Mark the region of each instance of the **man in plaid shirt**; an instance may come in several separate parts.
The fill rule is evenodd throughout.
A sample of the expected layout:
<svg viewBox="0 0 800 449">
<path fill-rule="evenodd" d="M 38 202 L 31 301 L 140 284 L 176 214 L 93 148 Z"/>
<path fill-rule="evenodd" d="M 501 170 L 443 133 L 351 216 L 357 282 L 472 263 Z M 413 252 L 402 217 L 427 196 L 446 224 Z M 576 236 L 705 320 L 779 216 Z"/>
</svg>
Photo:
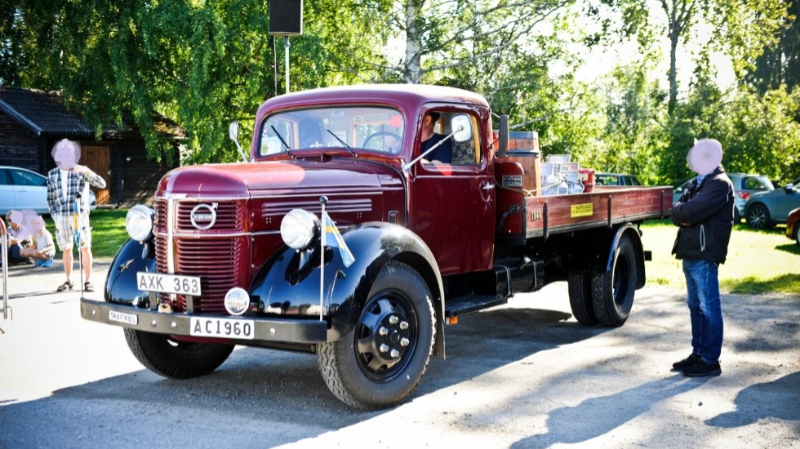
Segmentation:
<svg viewBox="0 0 800 449">
<path fill-rule="evenodd" d="M 104 179 L 85 166 L 77 165 L 80 155 L 80 147 L 78 143 L 67 139 L 62 139 L 53 148 L 51 153 L 58 166 L 48 173 L 47 194 L 49 211 L 55 223 L 57 243 L 63 255 L 63 263 L 67 281 L 56 289 L 60 292 L 72 289 L 71 274 L 73 266 L 72 247 L 76 227 L 74 221 L 76 201 L 79 205 L 77 230 L 79 234 L 80 246 L 80 256 L 83 262 L 84 290 L 90 292 L 95 290 L 89 280 L 92 266 L 91 241 L 91 228 L 89 224 L 89 210 L 88 199 L 80 199 L 85 193 L 86 184 L 105 189 L 106 184 Z"/>
</svg>

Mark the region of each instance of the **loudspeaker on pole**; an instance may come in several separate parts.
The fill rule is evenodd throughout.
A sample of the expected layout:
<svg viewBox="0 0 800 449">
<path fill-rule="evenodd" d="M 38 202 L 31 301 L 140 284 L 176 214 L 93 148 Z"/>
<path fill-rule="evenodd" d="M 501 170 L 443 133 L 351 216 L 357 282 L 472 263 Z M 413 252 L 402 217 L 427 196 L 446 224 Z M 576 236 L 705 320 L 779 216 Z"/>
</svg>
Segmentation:
<svg viewBox="0 0 800 449">
<path fill-rule="evenodd" d="M 303 0 L 269 0 L 269 6 L 270 22 L 269 29 L 269 33 L 275 35 L 286 35 L 290 36 L 302 34 L 303 22 Z"/>
</svg>

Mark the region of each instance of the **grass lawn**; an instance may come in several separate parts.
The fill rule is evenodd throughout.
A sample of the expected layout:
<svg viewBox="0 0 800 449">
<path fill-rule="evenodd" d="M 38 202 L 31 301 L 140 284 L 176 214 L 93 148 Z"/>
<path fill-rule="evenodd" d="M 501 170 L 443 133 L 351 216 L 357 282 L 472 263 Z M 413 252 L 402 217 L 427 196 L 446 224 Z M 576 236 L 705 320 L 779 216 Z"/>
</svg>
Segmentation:
<svg viewBox="0 0 800 449">
<path fill-rule="evenodd" d="M 760 231 L 752 230 L 744 224 L 737 224 L 733 231 L 726 263 L 720 266 L 719 272 L 721 288 L 725 292 L 746 294 L 751 293 L 778 292 L 800 294 L 800 246 L 785 237 L 785 226 L 779 226 L 772 230 Z M 670 253 L 677 230 L 668 219 L 647 222 L 642 227 L 644 248 L 653 252 L 653 260 L 645 264 L 648 285 L 662 285 L 680 289 L 685 288 L 685 281 L 680 262 Z M 93 212 L 90 218 L 93 229 L 93 256 L 98 257 L 113 257 L 128 237 L 125 228 L 125 216 L 128 209 L 98 209 Z M 54 226 L 49 216 L 45 216 L 49 230 L 54 231 Z"/>
<path fill-rule="evenodd" d="M 125 218 L 127 213 L 127 209 L 97 209 L 90 214 L 90 223 L 92 227 L 92 253 L 93 257 L 105 257 L 110 258 L 116 255 L 117 252 L 124 242 L 128 239 L 128 235 L 125 229 Z M 48 215 L 43 215 L 48 229 L 51 233 L 55 234 L 55 227 L 51 217 Z M 60 251 L 57 256 L 60 257 Z"/>
<path fill-rule="evenodd" d="M 734 228 L 728 250 L 727 261 L 719 267 L 720 288 L 725 292 L 749 294 L 754 293 L 777 292 L 800 294 L 800 248 L 794 241 L 785 237 L 786 227 L 780 225 L 771 230 L 754 230 L 743 224 L 737 224 Z M 645 264 L 648 285 L 658 284 L 676 288 L 686 288 L 681 262 L 675 259 L 671 252 L 677 229 L 668 219 L 648 222 L 641 227 L 644 248 L 653 252 L 653 260 Z"/>
</svg>

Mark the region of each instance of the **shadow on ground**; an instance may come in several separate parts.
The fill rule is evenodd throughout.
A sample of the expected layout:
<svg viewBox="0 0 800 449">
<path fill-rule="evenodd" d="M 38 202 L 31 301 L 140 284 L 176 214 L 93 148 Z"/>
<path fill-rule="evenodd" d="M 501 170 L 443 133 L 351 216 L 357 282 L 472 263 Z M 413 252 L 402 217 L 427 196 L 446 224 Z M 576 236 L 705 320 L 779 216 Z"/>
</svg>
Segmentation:
<svg viewBox="0 0 800 449">
<path fill-rule="evenodd" d="M 141 447 L 142 440 L 131 440 L 120 437 L 131 433 L 120 427 L 140 424 L 146 427 L 147 439 L 157 436 L 158 447 L 181 447 L 203 435 L 201 447 L 266 447 L 289 443 L 368 420 L 385 412 L 363 412 L 346 407 L 329 392 L 318 370 L 315 355 L 249 348 L 243 348 L 235 351 L 226 363 L 211 375 L 187 381 L 164 379 L 145 370 L 57 391 L 47 398 L 0 407 L 0 421 L 5 429 L 15 429 L 0 437 L 0 446 L 64 447 L 65 440 L 76 446 Z M 433 359 L 427 374 L 410 400 L 466 380 L 542 351 L 592 338 L 609 329 L 586 327 L 567 321 L 569 314 L 550 310 L 526 309 L 497 309 L 462 318 L 459 325 L 446 328 L 448 351 L 447 360 Z M 85 403 L 79 418 L 68 411 Z M 209 427 L 225 426 L 225 432 L 208 432 Z M 503 344 L 507 340 L 514 340 L 515 344 Z"/>
<path fill-rule="evenodd" d="M 563 407 L 552 411 L 547 418 L 547 432 L 522 439 L 511 447 L 534 448 L 547 447 L 557 443 L 571 444 L 584 442 L 611 431 L 621 426 L 648 411 L 655 404 L 698 387 L 709 379 L 687 379 L 681 373 L 670 377 L 647 383 L 634 388 L 610 395 L 590 398 L 573 407 Z M 571 423 L 570 426 L 558 426 L 554 423 Z M 643 402 L 642 397 L 648 398 Z"/>
<path fill-rule="evenodd" d="M 721 414 L 706 421 L 706 424 L 717 427 L 726 428 L 741 427 L 762 420 L 773 418 L 795 422 L 795 432 L 800 434 L 800 401 L 783 401 L 777 404 L 774 400 L 775 395 L 790 394 L 798 394 L 800 390 L 800 372 L 795 372 L 772 381 L 752 385 L 739 392 L 734 402 L 737 410 Z"/>
</svg>

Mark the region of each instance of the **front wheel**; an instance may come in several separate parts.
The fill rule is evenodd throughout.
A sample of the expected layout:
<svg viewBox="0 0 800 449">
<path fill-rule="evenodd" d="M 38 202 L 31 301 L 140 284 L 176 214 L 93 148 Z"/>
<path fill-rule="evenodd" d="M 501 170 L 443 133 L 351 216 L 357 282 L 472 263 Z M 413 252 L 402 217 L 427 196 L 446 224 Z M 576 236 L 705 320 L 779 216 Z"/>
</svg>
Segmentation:
<svg viewBox="0 0 800 449">
<path fill-rule="evenodd" d="M 795 224 L 794 231 L 794 238 L 796 242 L 797 245 L 800 245 L 800 222 L 796 222 Z"/>
<path fill-rule="evenodd" d="M 769 211 L 762 204 L 755 204 L 747 212 L 747 221 L 750 227 L 756 229 L 769 229 L 773 227 L 773 223 L 771 221 Z"/>
<path fill-rule="evenodd" d="M 633 303 L 637 273 L 636 252 L 629 236 L 623 236 L 619 242 L 613 262 L 611 271 L 605 272 L 596 272 L 592 274 L 592 299 L 594 312 L 600 324 L 607 326 L 622 326 L 629 316 Z"/>
<path fill-rule="evenodd" d="M 153 372 L 165 377 L 177 379 L 188 379 L 208 374 L 212 372 L 226 360 L 234 349 L 234 345 L 195 343 L 177 341 L 168 335 L 145 332 L 125 328 L 124 332 L 127 343 L 131 351 L 140 363 Z"/>
<path fill-rule="evenodd" d="M 398 262 L 389 262 L 381 271 L 372 287 L 359 319 L 354 328 L 346 337 L 338 341 L 319 345 L 317 353 L 320 370 L 330 391 L 340 400 L 353 407 L 361 409 L 380 409 L 399 403 L 409 396 L 419 383 L 427 368 L 435 338 L 435 323 L 430 291 L 420 275 L 409 266 Z"/>
</svg>

